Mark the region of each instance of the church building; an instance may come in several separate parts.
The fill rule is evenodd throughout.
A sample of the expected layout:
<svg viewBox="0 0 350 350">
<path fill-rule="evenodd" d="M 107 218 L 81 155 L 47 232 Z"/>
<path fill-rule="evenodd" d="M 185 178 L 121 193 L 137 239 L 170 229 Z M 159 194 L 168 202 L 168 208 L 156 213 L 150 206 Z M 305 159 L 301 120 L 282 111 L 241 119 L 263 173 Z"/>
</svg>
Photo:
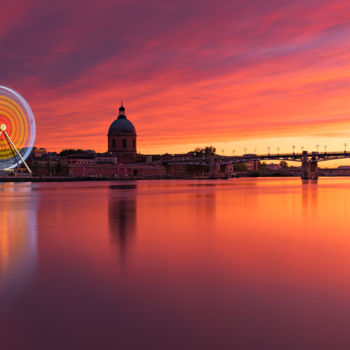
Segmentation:
<svg viewBox="0 0 350 350">
<path fill-rule="evenodd" d="M 117 119 L 111 124 L 108 133 L 108 151 L 118 158 L 119 163 L 125 163 L 134 162 L 136 159 L 136 137 L 137 139 L 136 131 L 134 126 L 127 118 L 125 114 L 125 108 L 122 103 L 119 109 L 119 115 Z"/>
</svg>

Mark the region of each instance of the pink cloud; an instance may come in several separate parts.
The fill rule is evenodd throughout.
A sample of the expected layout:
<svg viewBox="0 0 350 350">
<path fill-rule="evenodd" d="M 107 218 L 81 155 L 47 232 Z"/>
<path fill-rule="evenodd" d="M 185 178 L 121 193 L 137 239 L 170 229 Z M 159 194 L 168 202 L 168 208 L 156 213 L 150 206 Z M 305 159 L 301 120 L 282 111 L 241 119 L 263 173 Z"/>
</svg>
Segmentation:
<svg viewBox="0 0 350 350">
<path fill-rule="evenodd" d="M 18 16 L 11 16 L 13 8 L 7 6 L 8 20 L 0 24 L 0 44 L 4 53 L 0 58 L 2 84 L 10 86 L 21 93 L 29 101 L 37 118 L 38 130 L 37 144 L 57 150 L 68 146 L 105 149 L 107 128 L 115 116 L 120 98 L 125 100 L 129 117 L 136 124 L 140 146 L 162 150 L 165 146 L 192 143 L 214 142 L 277 136 L 305 136 L 315 133 L 324 133 L 324 128 L 332 125 L 332 133 L 339 132 L 350 125 L 349 81 L 350 45 L 346 39 L 350 33 L 350 6 L 344 1 L 272 1 L 268 3 L 239 1 L 223 1 L 207 4 L 197 1 L 159 2 L 148 3 L 141 1 L 60 2 L 53 7 L 40 0 L 28 4 L 17 0 L 16 6 L 23 8 Z"/>
</svg>

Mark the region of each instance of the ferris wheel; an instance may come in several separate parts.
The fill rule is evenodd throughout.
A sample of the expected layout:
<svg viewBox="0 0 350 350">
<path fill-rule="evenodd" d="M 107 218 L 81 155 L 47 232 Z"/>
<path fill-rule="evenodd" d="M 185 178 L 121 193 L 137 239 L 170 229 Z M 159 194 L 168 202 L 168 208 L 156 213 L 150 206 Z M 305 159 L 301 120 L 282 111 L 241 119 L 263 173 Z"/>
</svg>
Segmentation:
<svg viewBox="0 0 350 350">
<path fill-rule="evenodd" d="M 0 86 L 0 170 L 7 170 L 15 168 L 23 163 L 30 174 L 31 171 L 26 161 L 32 150 L 34 145 L 36 134 L 36 126 L 34 116 L 30 107 L 23 97 L 12 89 L 4 86 Z"/>
</svg>

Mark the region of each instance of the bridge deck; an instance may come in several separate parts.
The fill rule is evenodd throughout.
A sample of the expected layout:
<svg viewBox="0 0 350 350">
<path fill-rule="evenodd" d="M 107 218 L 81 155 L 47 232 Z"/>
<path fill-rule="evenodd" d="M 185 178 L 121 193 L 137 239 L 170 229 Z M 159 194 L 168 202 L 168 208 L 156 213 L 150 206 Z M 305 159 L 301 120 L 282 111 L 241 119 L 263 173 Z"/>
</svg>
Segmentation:
<svg viewBox="0 0 350 350">
<path fill-rule="evenodd" d="M 289 161 L 302 162 L 305 153 L 282 153 L 280 154 L 260 154 L 262 155 L 249 154 L 238 156 L 227 156 L 215 155 L 215 161 L 217 161 L 221 164 L 231 164 L 253 161 L 276 160 L 282 160 Z M 310 159 L 314 160 L 318 162 L 333 160 L 339 159 L 350 158 L 350 152 L 315 152 L 311 153 L 307 153 L 306 156 Z M 211 161 L 210 158 L 189 158 L 191 159 L 173 160 L 169 160 L 168 163 L 171 164 L 204 165 L 209 165 Z"/>
</svg>

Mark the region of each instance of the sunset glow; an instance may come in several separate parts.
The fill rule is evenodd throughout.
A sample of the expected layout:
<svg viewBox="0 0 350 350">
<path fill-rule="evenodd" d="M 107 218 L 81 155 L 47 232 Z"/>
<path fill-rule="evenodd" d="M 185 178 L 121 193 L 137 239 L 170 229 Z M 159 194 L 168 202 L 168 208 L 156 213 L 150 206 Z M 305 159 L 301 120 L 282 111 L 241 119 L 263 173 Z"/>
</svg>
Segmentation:
<svg viewBox="0 0 350 350">
<path fill-rule="evenodd" d="M 93 148 L 99 151 L 107 151 L 106 134 L 111 122 L 115 119 L 121 98 L 125 103 L 127 116 L 134 123 L 138 136 L 138 151 L 146 153 L 183 152 L 198 146 L 211 144 L 217 147 L 218 153 L 232 154 L 233 150 L 241 154 L 246 147 L 251 153 L 256 148 L 263 153 L 269 145 L 273 148 L 280 147 L 281 152 L 290 152 L 293 144 L 313 150 L 316 144 L 328 144 L 328 150 L 343 150 L 343 143 L 350 140 L 350 25 L 349 21 L 350 5 L 348 1 L 254 1 L 224 1 L 204 3 L 196 0 L 167 2 L 157 0 L 150 3 L 139 0 L 125 1 L 61 1 L 54 4 L 41 0 L 32 1 L 16 0 L 6 5 L 4 18 L 0 22 L 0 44 L 3 52 L 0 57 L 1 83 L 18 91 L 30 104 L 37 121 L 37 146 L 57 150 L 68 147 Z"/>
</svg>

